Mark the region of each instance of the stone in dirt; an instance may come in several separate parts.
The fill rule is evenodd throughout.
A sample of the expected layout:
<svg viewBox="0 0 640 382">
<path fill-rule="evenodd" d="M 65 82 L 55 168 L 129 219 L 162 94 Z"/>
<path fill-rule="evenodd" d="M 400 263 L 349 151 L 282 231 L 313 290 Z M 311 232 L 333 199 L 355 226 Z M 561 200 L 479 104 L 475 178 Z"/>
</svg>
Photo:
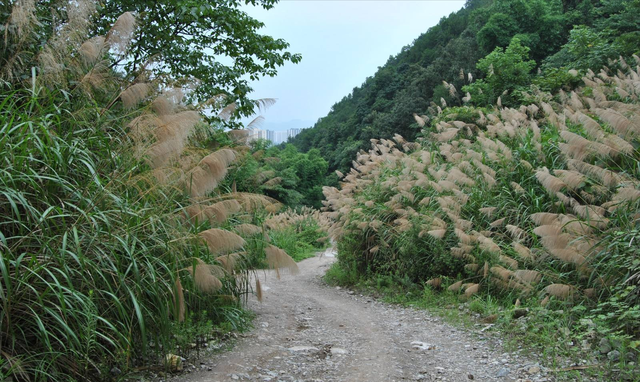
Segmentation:
<svg viewBox="0 0 640 382">
<path fill-rule="evenodd" d="M 513 312 L 513 318 L 516 319 L 526 316 L 529 312 L 528 309 L 515 309 Z"/>
<path fill-rule="evenodd" d="M 599 343 L 599 350 L 601 354 L 606 354 L 610 352 L 612 350 L 611 347 L 609 340 L 606 338 L 602 338 Z"/>
<path fill-rule="evenodd" d="M 435 345 L 423 342 L 417 341 L 413 341 L 412 343 L 411 341 L 412 348 L 420 350 L 433 350 L 437 347 Z"/>
<path fill-rule="evenodd" d="M 509 372 L 509 370 L 505 368 L 501 368 L 496 375 L 496 377 L 501 378 L 508 376 Z"/>
<path fill-rule="evenodd" d="M 615 350 L 608 352 L 607 354 L 607 358 L 612 362 L 616 362 L 620 360 L 621 353 L 619 351 Z"/>
<path fill-rule="evenodd" d="M 485 325 L 480 324 L 469 333 L 464 329 L 454 328 L 426 312 L 387 304 L 366 296 L 362 298 L 356 293 L 327 287 L 318 280 L 327 265 L 336 260 L 316 257 L 299 263 L 301 274 L 295 277 L 285 274 L 281 280 L 273 281 L 269 304 L 260 304 L 251 298 L 248 306 L 256 311 L 255 329 L 235 343 L 233 351 L 214 354 L 206 364 L 211 366 L 212 371 L 200 371 L 198 367 L 189 374 L 172 377 L 170 382 L 197 382 L 234 381 L 231 376 L 235 374 L 239 381 L 277 381 L 334 382 L 441 381 L 515 381 L 518 377 L 541 382 L 548 372 L 534 360 L 526 358 L 520 359 L 502 350 L 499 333 L 478 333 Z M 532 366 L 540 366 L 542 370 L 534 377 L 525 372 Z M 313 324 L 305 330 L 297 330 L 304 323 Z M 495 377 L 501 367 L 506 377 Z M 262 327 L 261 322 L 268 323 L 268 327 Z M 273 272 L 269 275 L 274 280 L 276 276 Z M 503 358 L 509 363 L 500 363 Z"/>
<path fill-rule="evenodd" d="M 348 351 L 344 349 L 335 347 L 332 347 L 331 350 L 330 349 L 332 355 L 344 355 L 348 354 Z"/>
<path fill-rule="evenodd" d="M 297 352 L 314 351 L 318 351 L 319 349 L 314 347 L 308 346 L 294 346 L 288 349 L 289 350 L 293 352 Z"/>
</svg>

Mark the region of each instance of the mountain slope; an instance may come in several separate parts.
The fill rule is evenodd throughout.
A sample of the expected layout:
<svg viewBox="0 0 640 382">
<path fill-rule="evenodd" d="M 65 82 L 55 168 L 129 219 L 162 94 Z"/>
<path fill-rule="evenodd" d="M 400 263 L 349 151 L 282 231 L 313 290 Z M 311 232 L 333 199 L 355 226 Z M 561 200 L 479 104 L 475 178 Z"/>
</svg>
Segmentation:
<svg viewBox="0 0 640 382">
<path fill-rule="evenodd" d="M 463 9 L 444 18 L 385 64 L 375 74 L 333 106 L 329 114 L 318 121 L 313 128 L 305 130 L 292 141 L 302 152 L 316 147 L 328 162 L 330 170 L 347 171 L 356 152 L 369 146 L 369 139 L 390 138 L 396 133 L 413 140 L 421 129 L 413 118 L 413 113 L 424 114 L 435 114 L 436 106 L 463 104 L 462 95 L 453 91 L 486 74 L 476 68 L 477 62 L 498 47 L 506 47 L 515 36 L 530 50 L 529 54 L 539 67 L 547 60 L 547 67 L 559 67 L 576 61 L 563 46 L 567 43 L 574 25 L 595 26 L 595 31 L 612 30 L 619 26 L 626 37 L 626 54 L 634 53 L 637 46 L 637 27 L 632 26 L 637 21 L 631 8 L 637 8 L 638 1 L 626 3 L 620 0 L 537 0 L 531 1 L 469 0 Z M 599 58 L 618 57 L 612 52 L 603 52 Z M 448 88 L 442 81 L 454 86 Z M 610 37 L 603 35 L 603 41 Z"/>
</svg>

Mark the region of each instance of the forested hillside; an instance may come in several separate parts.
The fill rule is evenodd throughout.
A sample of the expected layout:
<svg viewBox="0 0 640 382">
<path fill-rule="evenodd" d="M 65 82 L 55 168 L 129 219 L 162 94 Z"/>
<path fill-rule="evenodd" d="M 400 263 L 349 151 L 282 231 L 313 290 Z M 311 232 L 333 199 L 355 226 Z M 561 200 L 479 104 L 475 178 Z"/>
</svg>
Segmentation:
<svg viewBox="0 0 640 382">
<path fill-rule="evenodd" d="M 640 0 L 473 0 L 421 36 L 335 106 L 329 115 L 284 147 L 270 147 L 263 141 L 248 142 L 248 130 L 227 130 L 241 117 L 274 101 L 250 99 L 249 79 L 275 75 L 280 65 L 301 60 L 284 41 L 257 33 L 263 24 L 243 13 L 241 0 L 211 1 L 16 0 L 0 3 L 0 323 L 0 381 L 109 381 L 131 379 L 144 370 L 178 371 L 181 362 L 206 346 L 250 325 L 243 304 L 251 294 L 261 301 L 263 290 L 256 269 L 298 272 L 296 261 L 314 254 L 330 238 L 338 240 L 339 262 L 330 272 L 347 284 L 373 281 L 404 286 L 427 295 L 448 285 L 451 297 L 500 305 L 500 321 L 511 324 L 510 306 L 524 306 L 536 320 L 517 322 L 521 333 L 533 333 L 544 324 L 573 344 L 611 339 L 619 362 L 635 374 L 640 346 L 640 219 L 640 107 Z M 299 205 L 326 206 L 323 212 L 309 208 L 281 211 Z M 277 0 L 250 0 L 267 10 Z M 557 309 L 553 327 L 543 307 Z M 327 171 L 352 167 L 349 173 L 326 176 Z M 323 182 L 339 181 L 342 188 L 322 187 Z M 219 54 L 232 59 L 227 67 L 218 61 Z"/>
<path fill-rule="evenodd" d="M 519 90 L 533 84 L 546 91 L 555 91 L 565 86 L 574 85 L 579 79 L 557 72 L 558 68 L 594 69 L 621 55 L 627 57 L 637 52 L 640 41 L 640 2 L 617 0 L 469 0 L 463 9 L 446 17 L 394 57 L 390 58 L 375 74 L 334 105 L 327 116 L 319 120 L 313 128 L 304 131 L 292 142 L 303 152 L 315 147 L 328 162 L 330 170 L 346 171 L 358 150 L 367 149 L 371 138 L 390 138 L 396 133 L 413 140 L 420 132 L 423 118 L 414 119 L 414 113 L 432 118 L 441 108 L 471 103 L 478 107 L 496 104 L 498 100 L 506 106 L 519 102 Z M 516 37 L 523 48 L 517 53 L 524 63 L 509 73 L 498 73 L 503 69 L 496 63 L 483 65 L 481 60 L 494 52 L 495 48 L 506 48 Z M 502 62 L 512 63 L 513 54 Z M 498 77 L 504 83 L 494 83 Z"/>
</svg>

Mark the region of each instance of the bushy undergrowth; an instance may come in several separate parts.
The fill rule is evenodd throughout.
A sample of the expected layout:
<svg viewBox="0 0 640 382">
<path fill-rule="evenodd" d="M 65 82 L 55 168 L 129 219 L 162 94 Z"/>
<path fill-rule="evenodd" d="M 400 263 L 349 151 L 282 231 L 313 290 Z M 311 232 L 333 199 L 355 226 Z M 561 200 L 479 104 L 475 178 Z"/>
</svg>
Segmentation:
<svg viewBox="0 0 640 382">
<path fill-rule="evenodd" d="M 308 208 L 303 208 L 298 211 L 288 211 L 274 216 L 266 221 L 266 226 L 270 228 L 269 234 L 270 240 L 273 244 L 287 252 L 294 260 L 299 261 L 313 256 L 319 250 L 325 248 L 328 244 L 328 239 L 325 220 L 319 211 Z"/>
<path fill-rule="evenodd" d="M 117 379 L 138 367 L 165 367 L 165 355 L 182 352 L 189 336 L 204 337 L 247 326 L 247 316 L 242 310 L 242 301 L 253 292 L 260 293 L 260 285 L 250 286 L 251 259 L 258 259 L 270 267 L 296 269 L 294 260 L 273 244 L 251 249 L 246 241 L 257 231 L 269 234 L 269 228 L 247 224 L 275 212 L 281 204 L 263 195 L 241 193 L 218 187 L 238 153 L 249 148 L 238 144 L 226 148 L 219 143 L 220 129 L 204 124 L 196 106 L 183 104 L 183 90 L 142 77 L 130 84 L 114 69 L 136 22 L 131 14 L 125 13 L 106 36 L 90 37 L 86 33 L 93 3 L 68 2 L 69 13 L 54 33 L 36 20 L 41 15 L 17 1 L 7 25 L 3 55 L 13 59 L 0 61 L 0 275 L 0 380 L 41 381 L 96 381 Z M 237 136 L 232 133 L 221 141 L 231 145 Z M 223 109 L 229 115 L 234 105 Z"/>
<path fill-rule="evenodd" d="M 229 229 L 234 230 L 246 238 L 244 261 L 246 261 L 245 266 L 251 269 L 264 269 L 270 267 L 268 259 L 262 255 L 268 246 L 274 246 L 283 250 L 293 261 L 298 262 L 307 258 L 314 256 L 316 252 L 326 247 L 328 240 L 327 232 L 328 222 L 320 212 L 304 206 L 297 212 L 291 209 L 275 214 L 253 214 L 251 222 L 239 224 L 229 221 Z"/>
<path fill-rule="evenodd" d="M 135 187 L 136 162 L 131 156 L 121 155 L 127 146 L 125 133 L 120 128 L 124 121 L 111 113 L 100 114 L 102 110 L 81 95 L 35 86 L 31 89 L 3 91 L 0 112 L 0 127 L 2 139 L 0 189 L 0 213 L 3 217 L 0 229 L 0 297 L 3 304 L 0 315 L 2 357 L 0 375 L 40 380 L 90 377 L 97 380 L 107 373 L 112 365 L 133 365 L 169 346 L 170 323 L 176 312 L 172 301 L 175 282 L 189 246 L 184 240 L 188 231 L 177 231 L 175 204 L 166 201 L 183 199 L 181 193 L 152 188 L 141 194 Z M 213 309 L 213 305 L 195 293 L 187 297 L 191 302 Z M 150 342 L 156 344 L 154 349 L 147 348 Z"/>
<path fill-rule="evenodd" d="M 242 155 L 231 167 L 228 175 L 223 184 L 234 185 L 239 191 L 259 193 L 273 197 L 291 208 L 306 206 L 317 208 L 321 208 L 322 188 L 327 169 L 327 162 L 319 155 L 318 150 L 311 150 L 307 153 L 300 153 L 294 145 L 286 144 L 283 149 L 273 145 L 268 141 L 260 139 L 249 142 L 251 149 Z"/>
<path fill-rule="evenodd" d="M 461 299 L 469 299 L 476 295 L 495 296 L 505 301 L 577 308 L 575 317 L 590 318 L 608 332 L 637 340 L 640 328 L 637 312 L 638 295 L 640 203 L 640 108 L 637 103 L 640 68 L 636 70 L 620 60 L 613 69 L 596 74 L 588 71 L 581 81 L 587 86 L 570 93 L 560 92 L 555 99 L 542 93 L 529 95 L 530 103 L 517 109 L 503 108 L 494 111 L 464 109 L 462 122 L 454 110 L 445 109 L 419 144 L 407 142 L 398 135 L 394 140 L 372 140 L 373 148 L 369 153 L 361 152 L 339 188 L 325 188 L 327 215 L 335 221 L 331 232 L 339 239 L 339 268 L 330 271 L 329 278 L 354 283 L 364 280 L 390 277 L 389 283 L 415 283 L 434 289 L 445 288 L 460 294 Z"/>
</svg>

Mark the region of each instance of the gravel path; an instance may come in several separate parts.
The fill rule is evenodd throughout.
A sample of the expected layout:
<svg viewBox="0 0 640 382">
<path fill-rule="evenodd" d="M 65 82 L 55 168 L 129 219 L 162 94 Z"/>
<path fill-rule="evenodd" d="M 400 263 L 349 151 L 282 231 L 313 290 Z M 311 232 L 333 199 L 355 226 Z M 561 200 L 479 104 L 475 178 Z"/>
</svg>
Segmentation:
<svg viewBox="0 0 640 382">
<path fill-rule="evenodd" d="M 507 354 L 500 351 L 499 340 L 493 335 L 475 336 L 447 324 L 423 311 L 389 305 L 344 289 L 327 286 L 320 278 L 335 259 L 329 254 L 299 262 L 301 274 L 294 277 L 284 273 L 279 281 L 272 273 L 261 274 L 264 291 L 263 303 L 251 302 L 249 307 L 256 312 L 255 329 L 240 339 L 232 350 L 201 361 L 199 367 L 187 364 L 187 372 L 171 380 L 181 382 L 202 382 L 244 380 L 261 381 L 403 381 L 407 380 L 424 381 L 553 381 L 538 364 L 526 360 L 515 354 Z"/>
</svg>

